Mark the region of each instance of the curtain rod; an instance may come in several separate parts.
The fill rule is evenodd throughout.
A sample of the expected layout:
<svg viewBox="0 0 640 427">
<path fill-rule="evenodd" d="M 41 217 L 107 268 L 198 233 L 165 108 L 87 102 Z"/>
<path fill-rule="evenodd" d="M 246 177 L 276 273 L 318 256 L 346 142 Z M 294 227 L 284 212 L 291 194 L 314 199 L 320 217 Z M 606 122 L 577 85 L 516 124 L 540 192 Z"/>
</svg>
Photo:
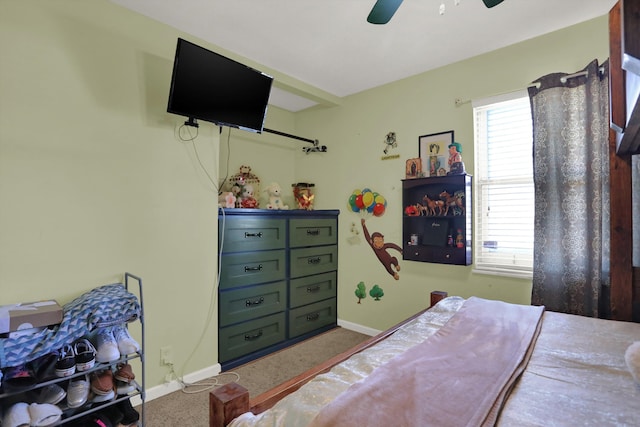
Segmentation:
<svg viewBox="0 0 640 427">
<path fill-rule="evenodd" d="M 503 92 L 496 94 L 484 97 L 481 99 L 488 98 L 509 94 L 515 92 L 519 90 L 524 90 L 527 88 L 540 88 L 540 82 L 536 82 L 529 85 L 524 89 L 518 89 L 510 91 Z M 588 71 L 585 70 L 564 76 L 560 78 L 561 83 L 565 83 L 569 79 L 582 76 L 588 76 Z M 465 104 L 472 102 L 471 99 L 464 100 L 460 98 L 455 98 L 454 103 L 457 108 Z M 599 67 L 600 74 L 603 74 L 605 70 L 604 67 Z"/>
<path fill-rule="evenodd" d="M 570 79 L 573 78 L 584 76 L 588 76 L 588 72 L 589 71 L 585 70 L 584 71 L 580 71 L 572 74 L 569 74 L 560 78 L 560 82 L 564 84 L 565 83 Z M 528 86 L 529 87 L 534 87 L 539 88 L 541 83 L 537 82 Z M 604 67 L 599 67 L 598 71 L 602 75 L 605 71 Z"/>
</svg>

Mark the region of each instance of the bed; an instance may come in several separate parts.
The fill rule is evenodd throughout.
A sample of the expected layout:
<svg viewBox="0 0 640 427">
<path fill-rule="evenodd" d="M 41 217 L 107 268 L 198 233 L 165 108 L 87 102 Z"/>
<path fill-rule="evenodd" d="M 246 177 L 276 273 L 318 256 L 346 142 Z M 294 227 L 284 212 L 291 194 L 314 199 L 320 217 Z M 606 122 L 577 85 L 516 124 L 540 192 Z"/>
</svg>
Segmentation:
<svg viewBox="0 0 640 427">
<path fill-rule="evenodd" d="M 433 306 L 345 353 L 249 401 L 248 391 L 233 382 L 210 393 L 210 427 L 312 426 L 316 427 L 349 425 L 386 426 L 458 426 L 462 425 L 537 426 L 565 425 L 624 426 L 640 425 L 640 387 L 635 381 L 625 361 L 625 352 L 633 342 L 640 341 L 640 324 L 591 318 L 545 311 L 542 307 L 522 306 L 477 298 L 447 297 Z"/>
</svg>

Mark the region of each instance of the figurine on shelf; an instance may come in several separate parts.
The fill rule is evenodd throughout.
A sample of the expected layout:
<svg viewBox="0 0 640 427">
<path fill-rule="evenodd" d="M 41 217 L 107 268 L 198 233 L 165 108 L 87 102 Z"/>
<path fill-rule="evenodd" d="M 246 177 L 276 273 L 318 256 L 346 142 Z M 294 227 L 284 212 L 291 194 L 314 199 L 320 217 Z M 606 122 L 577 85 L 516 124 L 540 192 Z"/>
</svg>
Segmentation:
<svg viewBox="0 0 640 427">
<path fill-rule="evenodd" d="M 464 214 L 465 210 L 462 198 L 463 198 L 465 193 L 457 192 L 453 195 L 444 190 L 439 196 L 444 203 L 444 215 L 448 215 L 450 208 L 453 215 L 459 215 Z"/>
<path fill-rule="evenodd" d="M 449 166 L 449 171 L 446 175 L 455 175 L 464 174 L 465 170 L 461 155 L 462 151 L 462 145 L 458 142 L 452 142 L 449 146 L 449 158 L 448 162 Z"/>
<path fill-rule="evenodd" d="M 425 195 L 423 199 L 427 206 L 427 216 L 436 216 L 436 209 L 438 215 L 442 215 L 444 211 L 444 202 L 441 200 L 433 200 L 426 195 Z"/>
<path fill-rule="evenodd" d="M 464 239 L 461 228 L 457 230 L 456 243 L 456 247 L 459 248 L 464 248 Z"/>
</svg>

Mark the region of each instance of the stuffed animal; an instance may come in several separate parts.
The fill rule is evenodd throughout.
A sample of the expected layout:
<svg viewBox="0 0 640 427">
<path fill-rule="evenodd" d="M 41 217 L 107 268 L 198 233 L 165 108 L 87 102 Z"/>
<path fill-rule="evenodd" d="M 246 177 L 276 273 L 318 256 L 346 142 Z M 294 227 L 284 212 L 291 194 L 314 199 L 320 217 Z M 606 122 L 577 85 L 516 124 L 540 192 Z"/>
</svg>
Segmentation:
<svg viewBox="0 0 640 427">
<path fill-rule="evenodd" d="M 280 210 L 285 210 L 289 209 L 288 205 L 285 205 L 282 200 L 282 189 L 278 183 L 272 183 L 263 191 L 266 191 L 269 198 L 269 202 L 266 207 L 267 209 Z"/>
<path fill-rule="evenodd" d="M 630 345 L 627 349 L 625 353 L 625 361 L 629 370 L 637 384 L 640 385 L 640 341 L 636 341 Z"/>
<path fill-rule="evenodd" d="M 242 190 L 241 202 L 240 203 L 242 208 L 258 208 L 258 201 L 254 197 L 254 190 L 252 184 L 246 184 Z"/>
<path fill-rule="evenodd" d="M 225 208 L 235 208 L 236 198 L 236 196 L 231 192 L 224 192 L 220 194 L 218 198 L 219 206 Z"/>
</svg>

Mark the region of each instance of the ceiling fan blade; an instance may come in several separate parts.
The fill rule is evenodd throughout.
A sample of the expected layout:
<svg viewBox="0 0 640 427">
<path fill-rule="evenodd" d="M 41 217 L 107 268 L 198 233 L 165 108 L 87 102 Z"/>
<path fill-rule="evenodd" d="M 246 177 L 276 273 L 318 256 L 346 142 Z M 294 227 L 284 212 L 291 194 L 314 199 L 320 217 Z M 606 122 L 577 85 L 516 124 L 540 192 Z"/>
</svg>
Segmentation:
<svg viewBox="0 0 640 427">
<path fill-rule="evenodd" d="M 403 0 L 377 0 L 367 18 L 367 22 L 374 24 L 386 24 L 392 17 L 396 11 L 399 7 Z"/>
<path fill-rule="evenodd" d="M 503 0 L 483 0 L 484 3 L 487 8 L 491 8 L 503 2 Z"/>
</svg>

